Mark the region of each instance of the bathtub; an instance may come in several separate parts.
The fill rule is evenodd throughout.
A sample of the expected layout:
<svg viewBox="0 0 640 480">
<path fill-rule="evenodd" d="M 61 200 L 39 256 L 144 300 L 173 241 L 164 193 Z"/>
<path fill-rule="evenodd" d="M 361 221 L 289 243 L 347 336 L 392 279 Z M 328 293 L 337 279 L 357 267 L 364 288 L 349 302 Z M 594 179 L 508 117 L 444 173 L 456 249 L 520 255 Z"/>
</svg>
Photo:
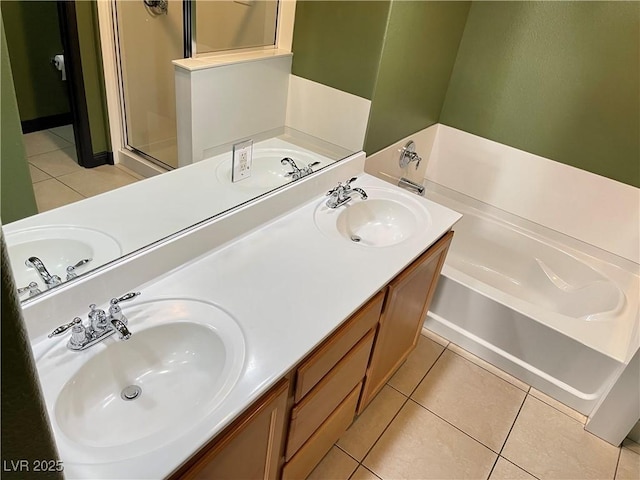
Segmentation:
<svg viewBox="0 0 640 480">
<path fill-rule="evenodd" d="M 637 264 L 487 205 L 441 186 L 428 182 L 426 197 L 465 215 L 454 227 L 455 233 L 430 310 L 425 321 L 425 327 L 448 339 L 550 396 L 588 416 L 640 346 L 638 300 L 640 285 Z"/>
</svg>

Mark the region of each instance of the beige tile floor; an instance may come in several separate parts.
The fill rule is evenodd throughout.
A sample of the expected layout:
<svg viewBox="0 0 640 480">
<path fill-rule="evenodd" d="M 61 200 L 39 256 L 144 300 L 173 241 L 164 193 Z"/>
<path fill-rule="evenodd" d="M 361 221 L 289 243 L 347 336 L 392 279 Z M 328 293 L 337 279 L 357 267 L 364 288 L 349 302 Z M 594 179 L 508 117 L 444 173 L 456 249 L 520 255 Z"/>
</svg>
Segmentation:
<svg viewBox="0 0 640 480">
<path fill-rule="evenodd" d="M 417 348 L 364 412 L 354 423 L 311 474 L 309 478 L 321 480 L 472 479 L 640 479 L 640 445 L 627 439 L 621 448 L 614 447 L 584 430 L 585 417 L 438 336 L 430 333 L 429 337 L 421 336 Z"/>
<path fill-rule="evenodd" d="M 127 169 L 118 165 L 105 165 L 89 169 L 84 168 L 78 165 L 74 141 L 72 125 L 25 134 L 23 138 L 33 185 L 38 211 L 42 212 L 56 208 L 136 182 L 143 178 Z"/>
</svg>

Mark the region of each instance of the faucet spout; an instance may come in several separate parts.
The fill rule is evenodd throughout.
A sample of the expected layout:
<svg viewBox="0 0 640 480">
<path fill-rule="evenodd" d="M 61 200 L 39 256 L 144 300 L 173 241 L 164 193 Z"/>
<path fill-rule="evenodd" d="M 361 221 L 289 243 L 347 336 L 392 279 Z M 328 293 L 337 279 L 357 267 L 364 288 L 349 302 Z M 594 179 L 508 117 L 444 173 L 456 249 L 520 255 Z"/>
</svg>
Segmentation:
<svg viewBox="0 0 640 480">
<path fill-rule="evenodd" d="M 47 287 L 48 288 L 61 284 L 62 282 L 60 277 L 56 275 L 51 275 L 40 258 L 34 256 L 29 258 L 25 261 L 25 265 L 29 268 L 35 268 L 41 278 Z"/>
<path fill-rule="evenodd" d="M 362 188 L 356 187 L 351 189 L 353 192 L 357 192 L 361 196 L 362 200 L 364 200 L 368 199 L 368 195 L 366 193 Z"/>
<path fill-rule="evenodd" d="M 131 333 L 128 329 L 124 322 L 121 322 L 123 321 L 117 319 L 113 319 L 112 321 L 111 319 L 111 324 L 116 332 L 118 332 L 119 336 L 119 338 L 123 340 L 127 340 L 131 337 Z"/>
</svg>

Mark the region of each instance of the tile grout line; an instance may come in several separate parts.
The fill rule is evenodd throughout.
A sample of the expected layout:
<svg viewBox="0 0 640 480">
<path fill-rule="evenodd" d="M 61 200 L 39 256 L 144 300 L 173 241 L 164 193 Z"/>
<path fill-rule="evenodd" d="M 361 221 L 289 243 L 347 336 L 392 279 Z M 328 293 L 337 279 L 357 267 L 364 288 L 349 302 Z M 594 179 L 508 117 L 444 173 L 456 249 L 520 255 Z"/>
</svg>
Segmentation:
<svg viewBox="0 0 640 480">
<path fill-rule="evenodd" d="M 493 453 L 500 455 L 496 451 L 471 435 L 441 416 L 415 400 L 411 398 L 408 399 L 416 404 L 416 405 L 430 413 L 460 432 L 474 441 L 479 444 L 486 448 Z"/>
<path fill-rule="evenodd" d="M 624 447 L 620 447 L 618 452 L 618 456 L 615 469 L 614 470 L 614 474 L 612 478 L 615 479 L 616 479 L 619 466 L 620 462 L 622 449 Z"/>
<path fill-rule="evenodd" d="M 402 394 L 405 398 L 404 402 L 398 410 L 394 415 L 391 420 L 386 426 L 370 447 L 363 456 L 359 464 L 368 469 L 363 463 L 366 458 L 373 449 L 380 439 L 389 428 L 390 426 L 410 399 L 410 398 Z M 374 471 L 373 473 L 378 476 Z"/>
<path fill-rule="evenodd" d="M 455 345 L 469 354 L 476 357 L 482 361 L 487 363 L 495 368 L 519 381 L 528 386 L 527 390 L 525 390 L 511 382 L 501 377 L 495 373 L 484 367 L 480 365 L 452 350 L 447 347 L 445 350 L 449 350 L 450 352 L 480 368 L 487 372 L 504 381 L 521 391 L 523 391 L 528 394 L 528 393 L 532 387 L 524 382 L 518 379 L 512 375 L 497 367 L 485 361 L 476 355 L 471 352 L 469 352 L 456 344 Z M 449 343 L 452 344 L 452 342 Z"/>
<path fill-rule="evenodd" d="M 47 129 L 47 131 L 61 139 L 69 143 L 74 146 L 75 146 L 75 139 L 74 142 L 71 142 L 65 138 L 51 130 L 52 129 Z M 56 127 L 54 128 L 58 128 L 60 127 Z M 66 146 L 65 148 L 67 148 Z"/>
<path fill-rule="evenodd" d="M 564 415 L 577 422 L 584 427 L 586 426 L 586 423 L 584 423 L 568 414 L 568 413 L 564 412 L 558 408 L 542 399 L 537 397 L 534 395 L 530 393 L 528 393 L 528 397 L 529 395 L 534 399 L 539 401 L 552 408 L 558 412 L 563 414 Z M 572 408 L 566 405 L 564 405 L 568 408 Z M 562 402 L 557 401 L 563 405 Z M 575 411 L 579 414 L 580 412 Z M 529 387 L 532 388 L 534 387 Z M 587 419 L 588 421 L 588 416 Z"/>
<path fill-rule="evenodd" d="M 512 425 L 498 454 L 498 458 L 502 457 L 507 461 L 511 463 L 533 477 L 538 478 L 536 475 L 534 475 L 526 469 L 505 457 L 502 456 L 502 451 L 503 451 L 520 414 L 525 403 L 527 398 L 531 395 L 534 398 L 530 393 L 527 393 L 524 398 L 520 407 L 515 417 Z M 530 386 L 529 390 L 532 388 Z"/>
<path fill-rule="evenodd" d="M 525 392 L 527 396 L 531 395 L 532 397 L 566 416 L 579 423 L 584 426 L 586 424 L 578 420 L 567 413 L 554 406 L 542 399 L 537 397 L 531 393 L 532 386 L 528 384 L 528 389 L 523 391 L 523 389 L 485 368 L 481 365 L 479 365 L 463 356 L 452 350 L 447 347 L 445 350 L 448 350 L 452 353 L 459 356 L 461 358 L 470 362 L 489 373 L 506 382 L 518 389 Z M 450 346 L 451 344 L 455 345 L 471 355 L 477 356 L 470 352 L 469 352 L 453 342 L 449 342 Z M 508 375 L 510 374 L 492 365 L 494 367 Z M 556 400 L 557 401 L 568 408 L 572 407 L 567 406 Z M 582 414 L 573 409 L 571 409 L 578 413 Z"/>
<path fill-rule="evenodd" d="M 366 466 L 362 463 L 367 456 L 375 446 L 379 440 L 393 422 L 399 413 L 406 404 L 410 397 L 438 361 L 446 349 L 444 346 L 443 349 L 426 372 L 418 382 L 409 395 L 407 395 L 394 387 L 387 382 L 385 385 L 388 386 L 393 390 L 405 397 L 405 400 L 384 429 L 378 436 L 370 448 L 365 453 L 362 458 L 362 461 L 359 461 L 339 446 L 337 442 L 333 444 L 347 454 L 365 468 L 370 471 Z M 426 339 L 432 340 L 425 336 Z"/>
<path fill-rule="evenodd" d="M 70 186 L 58 179 L 58 177 L 54 177 L 54 179 L 66 187 L 83 197 L 83 199 L 90 198 L 76 190 Z M 72 202 L 70 203 L 74 203 L 76 202 Z"/>
<path fill-rule="evenodd" d="M 487 480 L 490 478 L 496 466 L 499 459 L 501 458 L 499 454 L 498 454 L 487 477 Z"/>
<path fill-rule="evenodd" d="M 515 425 L 524 405 L 526 401 L 526 400 L 530 394 L 528 392 L 523 399 L 521 404 L 510 428 L 500 449 L 498 453 L 498 455 L 502 455 L 501 454 L 504 449 L 512 431 Z"/>
</svg>

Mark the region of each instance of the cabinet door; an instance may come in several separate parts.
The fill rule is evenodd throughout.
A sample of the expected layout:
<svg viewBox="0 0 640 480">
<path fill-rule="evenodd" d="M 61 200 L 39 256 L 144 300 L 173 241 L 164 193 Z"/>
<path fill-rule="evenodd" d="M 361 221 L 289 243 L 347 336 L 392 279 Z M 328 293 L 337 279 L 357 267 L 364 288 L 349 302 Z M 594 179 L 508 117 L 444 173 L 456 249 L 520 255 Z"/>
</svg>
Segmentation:
<svg viewBox="0 0 640 480">
<path fill-rule="evenodd" d="M 439 277 L 449 245 L 453 236 L 453 232 L 448 232 L 421 256 L 389 283 L 371 359 L 367 372 L 366 379 L 358 410 L 360 414 L 415 347 Z"/>
<path fill-rule="evenodd" d="M 217 480 L 230 479 L 254 480 L 263 479 L 277 479 L 283 448 L 284 424 L 289 386 L 289 382 L 285 379 L 274 388 L 220 438 L 196 461 L 172 478 Z"/>
</svg>

